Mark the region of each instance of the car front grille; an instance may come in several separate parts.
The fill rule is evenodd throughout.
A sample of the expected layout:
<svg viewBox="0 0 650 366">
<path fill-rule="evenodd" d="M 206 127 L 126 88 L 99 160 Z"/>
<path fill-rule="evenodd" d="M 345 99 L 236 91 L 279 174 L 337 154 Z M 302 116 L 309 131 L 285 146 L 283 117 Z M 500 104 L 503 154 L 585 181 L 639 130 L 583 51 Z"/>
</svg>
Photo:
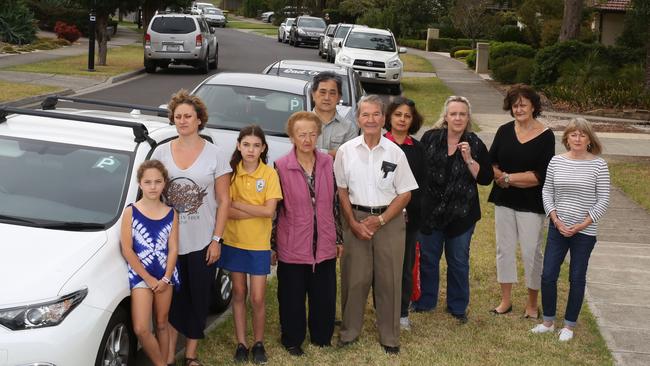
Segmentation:
<svg viewBox="0 0 650 366">
<path fill-rule="evenodd" d="M 354 65 L 357 66 L 371 67 L 378 68 L 385 68 L 385 63 L 383 62 L 368 60 L 362 60 L 358 59 L 354 61 Z"/>
</svg>

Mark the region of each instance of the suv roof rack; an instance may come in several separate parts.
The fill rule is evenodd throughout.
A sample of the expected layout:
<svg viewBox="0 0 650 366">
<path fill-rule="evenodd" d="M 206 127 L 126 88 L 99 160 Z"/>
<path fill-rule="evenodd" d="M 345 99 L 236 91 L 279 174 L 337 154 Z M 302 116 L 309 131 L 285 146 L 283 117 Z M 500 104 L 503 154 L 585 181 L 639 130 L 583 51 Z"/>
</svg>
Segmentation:
<svg viewBox="0 0 650 366">
<path fill-rule="evenodd" d="M 111 119 L 79 115 L 71 114 L 66 114 L 54 112 L 19 108 L 4 106 L 0 106 L 0 123 L 6 122 L 8 114 L 17 114 L 51 118 L 66 120 L 71 120 L 89 123 L 131 128 L 134 136 L 134 141 L 139 143 L 146 141 L 152 148 L 156 146 L 156 142 L 148 136 L 148 131 L 145 125 L 141 123 Z"/>
<path fill-rule="evenodd" d="M 142 105 L 126 103 L 107 101 L 63 96 L 55 95 L 46 97 L 41 103 L 41 108 L 44 110 L 52 110 L 56 109 L 56 106 L 59 101 L 88 104 L 95 105 L 115 107 L 127 109 L 136 109 L 145 111 L 156 112 L 159 117 L 168 117 L 169 111 L 161 108 Z"/>
</svg>

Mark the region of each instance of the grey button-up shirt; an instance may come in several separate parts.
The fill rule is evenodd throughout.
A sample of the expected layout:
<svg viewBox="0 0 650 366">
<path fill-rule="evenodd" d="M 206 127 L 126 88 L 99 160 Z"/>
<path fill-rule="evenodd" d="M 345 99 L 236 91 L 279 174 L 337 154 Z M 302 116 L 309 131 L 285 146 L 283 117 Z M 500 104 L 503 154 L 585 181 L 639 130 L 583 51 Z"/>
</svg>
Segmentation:
<svg viewBox="0 0 650 366">
<path fill-rule="evenodd" d="M 328 124 L 323 124 L 321 133 L 317 140 L 317 146 L 319 149 L 330 150 L 336 150 L 344 143 L 358 136 L 358 128 L 354 122 L 342 116 L 337 112 L 332 120 Z"/>
</svg>

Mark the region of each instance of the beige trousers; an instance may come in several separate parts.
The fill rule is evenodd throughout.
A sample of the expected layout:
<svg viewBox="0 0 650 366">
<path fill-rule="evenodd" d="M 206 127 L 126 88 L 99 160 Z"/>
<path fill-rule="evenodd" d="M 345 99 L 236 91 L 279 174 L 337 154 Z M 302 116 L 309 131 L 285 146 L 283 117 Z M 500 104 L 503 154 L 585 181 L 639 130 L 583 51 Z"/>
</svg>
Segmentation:
<svg viewBox="0 0 650 366">
<path fill-rule="evenodd" d="M 497 273 L 497 279 L 499 283 L 518 283 L 517 273 L 516 256 L 517 242 L 521 247 L 521 255 L 524 265 L 526 284 L 529 289 L 539 290 L 541 285 L 541 277 L 543 261 L 541 246 L 543 238 L 543 231 L 545 220 L 545 215 L 536 213 L 518 211 L 502 206 L 495 206 L 496 253 Z"/>
<path fill-rule="evenodd" d="M 361 332 L 363 325 L 364 314 L 368 299 L 369 290 L 372 284 L 375 298 L 377 325 L 379 333 L 380 343 L 386 346 L 399 346 L 399 338 L 400 330 L 399 323 L 401 300 L 401 286 L 405 236 L 405 223 L 401 213 L 376 232 L 373 238 L 368 241 L 360 240 L 354 236 L 344 219 L 344 252 L 341 262 L 341 285 L 342 323 L 340 333 L 340 339 L 346 343 L 357 339 Z M 356 219 L 361 220 L 370 214 L 364 212 L 353 210 Z"/>
</svg>

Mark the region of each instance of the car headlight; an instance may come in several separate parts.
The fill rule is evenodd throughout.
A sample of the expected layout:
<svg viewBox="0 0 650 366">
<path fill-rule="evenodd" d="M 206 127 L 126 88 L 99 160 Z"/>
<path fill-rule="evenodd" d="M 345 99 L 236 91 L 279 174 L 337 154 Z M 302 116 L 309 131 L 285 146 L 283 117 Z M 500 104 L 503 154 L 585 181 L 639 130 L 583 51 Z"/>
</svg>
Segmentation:
<svg viewBox="0 0 650 366">
<path fill-rule="evenodd" d="M 351 64 L 352 62 L 352 58 L 346 55 L 340 55 L 338 58 L 339 62 L 345 64 Z"/>
<path fill-rule="evenodd" d="M 392 60 L 388 62 L 388 67 L 390 68 L 394 68 L 401 67 L 402 65 L 402 63 L 400 59 L 398 58 L 399 59 Z"/>
<path fill-rule="evenodd" d="M 53 301 L 6 309 L 0 309 L 0 324 L 12 330 L 19 330 L 32 329 L 59 325 L 73 309 L 86 297 L 88 290 L 83 289 L 73 293 L 63 296 Z"/>
<path fill-rule="evenodd" d="M 297 33 L 301 35 L 305 35 L 307 34 L 303 29 L 299 28 L 297 29 Z"/>
</svg>

